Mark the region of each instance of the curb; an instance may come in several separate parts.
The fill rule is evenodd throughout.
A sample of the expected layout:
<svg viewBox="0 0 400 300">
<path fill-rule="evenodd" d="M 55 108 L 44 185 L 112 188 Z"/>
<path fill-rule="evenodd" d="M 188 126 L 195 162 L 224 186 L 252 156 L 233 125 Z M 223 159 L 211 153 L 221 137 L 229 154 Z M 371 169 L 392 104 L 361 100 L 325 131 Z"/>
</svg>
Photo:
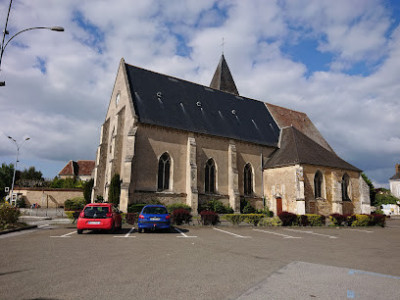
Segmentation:
<svg viewBox="0 0 400 300">
<path fill-rule="evenodd" d="M 11 229 L 3 231 L 0 231 L 0 235 L 2 235 L 15 232 L 26 230 L 33 229 L 39 227 L 36 225 L 30 225 L 32 226 L 21 227 L 23 228 Z"/>
</svg>

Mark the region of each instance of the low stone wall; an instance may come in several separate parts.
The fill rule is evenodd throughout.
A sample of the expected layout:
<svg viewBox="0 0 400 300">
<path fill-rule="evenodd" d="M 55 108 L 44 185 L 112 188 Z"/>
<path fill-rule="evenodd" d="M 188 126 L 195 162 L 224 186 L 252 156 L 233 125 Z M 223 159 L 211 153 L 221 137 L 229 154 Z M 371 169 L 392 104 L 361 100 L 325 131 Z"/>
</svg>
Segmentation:
<svg viewBox="0 0 400 300">
<path fill-rule="evenodd" d="M 52 208 L 63 207 L 64 203 L 67 199 L 71 199 L 77 197 L 83 197 L 83 189 L 62 189 L 40 188 L 20 188 L 16 187 L 18 188 L 14 188 L 14 193 L 17 193 L 19 198 L 22 197 L 25 201 L 28 208 L 33 204 L 38 204 L 42 207 L 48 207 Z"/>
<path fill-rule="evenodd" d="M 185 204 L 186 202 L 186 197 L 187 195 L 183 193 L 181 194 L 170 193 L 156 192 L 138 191 L 135 191 L 134 195 L 133 196 L 133 201 L 129 204 L 136 203 L 150 203 L 155 201 L 153 200 L 157 200 L 167 206 L 171 204 L 177 203 L 181 203 Z"/>
</svg>

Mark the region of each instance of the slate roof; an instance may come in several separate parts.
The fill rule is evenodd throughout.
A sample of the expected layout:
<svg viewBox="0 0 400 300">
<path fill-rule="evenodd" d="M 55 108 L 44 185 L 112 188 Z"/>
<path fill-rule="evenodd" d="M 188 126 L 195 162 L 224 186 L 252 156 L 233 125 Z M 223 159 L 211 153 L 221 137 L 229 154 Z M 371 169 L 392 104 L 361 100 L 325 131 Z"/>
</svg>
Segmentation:
<svg viewBox="0 0 400 300">
<path fill-rule="evenodd" d="M 70 160 L 66 165 L 59 173 L 58 175 L 71 176 L 90 176 L 95 166 L 95 161 L 91 160 L 78 160 L 77 162 Z"/>
<path fill-rule="evenodd" d="M 234 94 L 239 95 L 239 93 L 236 86 L 234 81 L 227 63 L 225 59 L 224 55 L 222 55 L 211 82 L 209 87 L 219 90 L 227 92 Z"/>
<path fill-rule="evenodd" d="M 348 163 L 335 154 L 335 153 L 328 150 L 317 143 L 294 127 L 290 126 L 282 129 L 281 135 L 280 148 L 275 151 L 265 164 L 263 168 L 269 168 L 280 167 L 297 164 L 305 164 L 330 167 L 360 172 L 361 170 Z"/>
<path fill-rule="evenodd" d="M 263 102 L 254 100 L 193 83 L 184 80 L 153 72 L 130 65 L 125 64 L 128 81 L 133 103 L 139 122 L 146 124 L 155 125 L 239 140 L 276 147 L 279 139 L 279 128 Z"/>
</svg>

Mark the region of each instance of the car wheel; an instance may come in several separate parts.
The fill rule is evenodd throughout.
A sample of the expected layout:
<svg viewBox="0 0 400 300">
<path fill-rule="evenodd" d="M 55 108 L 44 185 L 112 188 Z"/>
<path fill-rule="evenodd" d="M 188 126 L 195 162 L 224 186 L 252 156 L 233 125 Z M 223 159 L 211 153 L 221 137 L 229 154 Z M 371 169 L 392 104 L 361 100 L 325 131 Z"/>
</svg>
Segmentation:
<svg viewBox="0 0 400 300">
<path fill-rule="evenodd" d="M 84 233 L 83 232 L 83 230 L 81 229 L 77 229 L 77 233 L 80 234 Z"/>
<path fill-rule="evenodd" d="M 138 233 L 142 233 L 143 231 L 143 229 L 142 228 L 138 228 Z"/>
</svg>

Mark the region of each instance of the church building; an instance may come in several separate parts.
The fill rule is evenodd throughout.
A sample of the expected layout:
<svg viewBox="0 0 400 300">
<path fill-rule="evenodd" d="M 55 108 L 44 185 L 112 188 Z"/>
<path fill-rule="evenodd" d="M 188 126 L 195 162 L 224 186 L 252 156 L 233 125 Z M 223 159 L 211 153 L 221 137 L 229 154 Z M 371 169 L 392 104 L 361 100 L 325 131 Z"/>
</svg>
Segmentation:
<svg viewBox="0 0 400 300">
<path fill-rule="evenodd" d="M 121 181 L 120 209 L 125 212 L 131 203 L 146 203 L 157 199 L 166 205 L 178 202 L 190 205 L 195 214 L 199 205 L 211 199 L 217 199 L 230 206 L 236 212 L 240 212 L 240 200 L 245 199 L 259 210 L 266 206 L 276 214 L 286 210 L 297 214 L 314 213 L 326 215 L 333 213 L 370 213 L 369 189 L 361 175 L 361 170 L 341 159 L 328 144 L 306 114 L 239 95 L 238 91 L 224 56 L 222 55 L 209 87 L 154 72 L 130 65 L 121 58 L 105 121 L 101 128 L 100 144 L 98 148 L 94 173 L 95 181 L 91 201 L 102 195 L 107 202 L 109 185 L 113 176 L 119 174 Z"/>
</svg>

